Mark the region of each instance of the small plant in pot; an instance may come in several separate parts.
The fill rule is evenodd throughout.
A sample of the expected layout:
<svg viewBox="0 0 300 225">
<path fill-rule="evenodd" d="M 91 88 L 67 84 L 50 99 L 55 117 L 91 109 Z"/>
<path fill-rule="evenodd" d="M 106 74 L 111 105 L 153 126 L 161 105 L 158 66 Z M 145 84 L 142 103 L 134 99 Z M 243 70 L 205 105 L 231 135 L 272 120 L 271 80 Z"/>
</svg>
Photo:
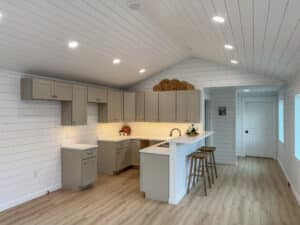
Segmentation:
<svg viewBox="0 0 300 225">
<path fill-rule="evenodd" d="M 191 136 L 197 136 L 199 134 L 197 130 L 199 129 L 195 127 L 194 124 L 190 124 L 192 125 L 187 129 L 186 134 L 186 135 Z"/>
</svg>

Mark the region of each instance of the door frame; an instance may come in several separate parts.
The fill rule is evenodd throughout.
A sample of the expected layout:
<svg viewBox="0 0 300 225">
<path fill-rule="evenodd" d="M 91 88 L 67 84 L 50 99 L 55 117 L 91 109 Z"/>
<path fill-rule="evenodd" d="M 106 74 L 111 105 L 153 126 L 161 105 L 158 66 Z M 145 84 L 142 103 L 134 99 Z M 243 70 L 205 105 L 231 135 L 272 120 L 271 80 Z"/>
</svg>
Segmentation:
<svg viewBox="0 0 300 225">
<path fill-rule="evenodd" d="M 272 146 L 273 151 L 272 156 L 273 159 L 277 159 L 278 151 L 277 139 L 278 121 L 278 117 L 277 104 L 278 104 L 277 100 L 277 96 L 258 96 L 256 97 L 242 97 L 242 115 L 241 113 L 242 119 L 242 132 L 241 143 L 242 155 L 247 156 L 247 155 L 244 143 L 245 143 L 244 139 L 245 125 L 246 122 L 245 121 L 246 104 L 250 102 L 264 102 L 268 101 L 272 102 L 273 106 L 273 125 L 274 123 L 273 130 L 273 141 Z"/>
</svg>

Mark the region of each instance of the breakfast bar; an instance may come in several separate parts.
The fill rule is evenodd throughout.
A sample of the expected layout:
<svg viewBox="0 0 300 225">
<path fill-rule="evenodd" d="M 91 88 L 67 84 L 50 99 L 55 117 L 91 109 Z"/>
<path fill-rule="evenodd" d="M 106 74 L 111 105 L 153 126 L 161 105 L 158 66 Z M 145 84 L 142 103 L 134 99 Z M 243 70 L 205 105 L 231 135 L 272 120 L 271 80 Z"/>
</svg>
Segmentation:
<svg viewBox="0 0 300 225">
<path fill-rule="evenodd" d="M 199 148 L 204 145 L 205 138 L 211 136 L 214 132 L 203 132 L 196 136 L 192 137 L 186 136 L 182 136 L 171 139 L 163 143 L 160 143 L 140 150 L 141 162 L 141 191 L 145 193 L 146 198 L 155 200 L 168 202 L 170 204 L 178 204 L 186 194 L 187 186 L 187 179 L 189 171 L 189 161 L 187 156 L 194 152 Z"/>
</svg>

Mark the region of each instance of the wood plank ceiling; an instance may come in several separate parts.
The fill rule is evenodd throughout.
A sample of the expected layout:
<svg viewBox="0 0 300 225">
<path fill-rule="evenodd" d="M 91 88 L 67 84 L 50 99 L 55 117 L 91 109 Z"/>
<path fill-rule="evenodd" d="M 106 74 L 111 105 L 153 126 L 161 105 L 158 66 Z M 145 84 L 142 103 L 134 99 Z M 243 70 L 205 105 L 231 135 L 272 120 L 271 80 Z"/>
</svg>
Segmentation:
<svg viewBox="0 0 300 225">
<path fill-rule="evenodd" d="M 0 11 L 3 15 L 0 24 L 0 68 L 80 80 L 106 83 L 118 86 L 127 85 L 143 79 L 188 57 L 194 56 L 213 61 L 221 64 L 230 65 L 230 59 L 237 59 L 240 63 L 235 67 L 255 73 L 271 75 L 277 78 L 288 80 L 291 76 L 299 73 L 300 67 L 300 34 L 299 23 L 300 0 L 294 0 L 139 0 L 140 8 L 134 11 L 128 7 L 128 1 L 139 1 L 133 0 L 0 0 Z M 219 15 L 225 18 L 225 24 L 214 24 L 211 19 L 213 15 Z M 71 39 L 79 42 L 79 48 L 71 50 L 66 46 Z M 232 51 L 224 50 L 224 44 L 230 44 L 235 47 Z M 122 62 L 118 65 L 112 64 L 113 58 L 120 58 Z M 140 68 L 146 68 L 145 74 L 139 74 Z"/>
<path fill-rule="evenodd" d="M 0 0 L 0 10 L 3 15 L 0 25 L 0 68 L 32 73 L 102 83 L 106 83 L 118 86 L 125 85 L 138 81 L 177 62 L 182 60 L 188 56 L 188 51 L 176 43 L 156 25 L 142 14 L 129 8 L 121 2 L 109 0 L 25 0 Z M 68 49 L 67 45 L 70 40 L 78 41 L 80 46 L 76 49 Z M 118 65 L 112 64 L 113 58 L 120 58 L 122 62 Z M 146 68 L 146 73 L 139 74 L 140 68 Z"/>
<path fill-rule="evenodd" d="M 144 12 L 150 17 L 156 20 L 164 29 L 168 33 L 178 41 L 181 45 L 191 49 L 193 55 L 220 63 L 230 65 L 230 60 L 235 59 L 240 62 L 238 67 L 248 71 L 260 74 L 272 75 L 281 79 L 288 80 L 292 75 L 299 74 L 300 66 L 300 30 L 299 23 L 300 0 L 184 0 L 145 0 L 143 7 Z M 225 18 L 225 24 L 220 24 L 213 23 L 211 19 L 215 14 Z M 224 49 L 224 44 L 230 44 L 234 46 L 234 51 L 229 51 Z"/>
</svg>

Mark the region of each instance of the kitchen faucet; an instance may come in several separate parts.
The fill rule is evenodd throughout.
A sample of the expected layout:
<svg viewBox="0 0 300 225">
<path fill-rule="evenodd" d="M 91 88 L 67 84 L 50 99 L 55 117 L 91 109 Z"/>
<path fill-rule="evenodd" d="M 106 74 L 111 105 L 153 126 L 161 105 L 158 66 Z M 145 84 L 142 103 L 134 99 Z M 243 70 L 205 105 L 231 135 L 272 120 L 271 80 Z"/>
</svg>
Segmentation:
<svg viewBox="0 0 300 225">
<path fill-rule="evenodd" d="M 172 128 L 169 135 L 171 138 L 173 135 L 173 131 L 177 130 L 179 134 L 180 137 L 181 135 L 181 130 L 178 128 Z"/>
</svg>

